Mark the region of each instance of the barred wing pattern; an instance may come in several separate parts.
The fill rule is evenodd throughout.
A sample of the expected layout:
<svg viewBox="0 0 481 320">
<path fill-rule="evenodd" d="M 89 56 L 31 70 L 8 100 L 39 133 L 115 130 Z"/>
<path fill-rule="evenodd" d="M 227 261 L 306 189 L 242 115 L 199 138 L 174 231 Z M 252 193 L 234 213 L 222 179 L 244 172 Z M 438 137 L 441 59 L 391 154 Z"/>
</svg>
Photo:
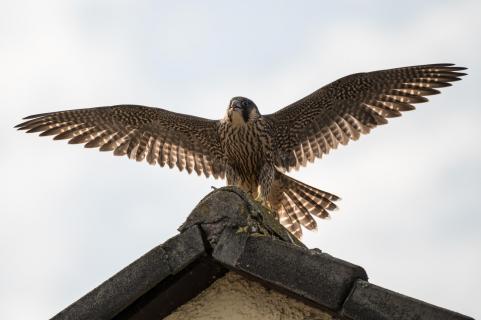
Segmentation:
<svg viewBox="0 0 481 320">
<path fill-rule="evenodd" d="M 353 74 L 342 78 L 316 91 L 310 95 L 272 114 L 264 116 L 271 124 L 277 151 L 276 160 L 276 166 L 282 170 L 289 171 L 306 165 L 308 161 L 313 162 L 315 158 L 320 158 L 340 144 L 346 145 L 350 139 L 357 140 L 361 134 L 368 134 L 373 127 L 387 123 L 387 118 L 400 116 L 402 112 L 415 109 L 413 104 L 429 101 L 425 96 L 441 93 L 436 88 L 451 86 L 450 82 L 457 81 L 466 73 L 457 72 L 466 69 L 449 64 L 432 64 Z"/>
<path fill-rule="evenodd" d="M 136 105 L 117 105 L 111 106 L 63 111 L 33 115 L 25 118 L 29 120 L 16 126 L 20 130 L 27 130 L 27 132 L 41 132 L 40 136 L 55 135 L 54 139 L 69 139 L 69 143 L 82 143 L 88 148 L 98 147 L 102 151 L 112 151 L 116 155 L 126 155 L 130 158 L 139 161 L 146 159 L 148 163 L 153 165 L 157 163 L 161 166 L 167 165 L 171 168 L 177 166 L 181 172 L 184 168 L 190 173 L 194 171 L 199 175 L 203 174 L 208 177 L 212 175 L 216 178 L 225 178 L 225 166 L 217 132 L 219 121 L 210 120 L 168 111 L 163 109 Z"/>
</svg>

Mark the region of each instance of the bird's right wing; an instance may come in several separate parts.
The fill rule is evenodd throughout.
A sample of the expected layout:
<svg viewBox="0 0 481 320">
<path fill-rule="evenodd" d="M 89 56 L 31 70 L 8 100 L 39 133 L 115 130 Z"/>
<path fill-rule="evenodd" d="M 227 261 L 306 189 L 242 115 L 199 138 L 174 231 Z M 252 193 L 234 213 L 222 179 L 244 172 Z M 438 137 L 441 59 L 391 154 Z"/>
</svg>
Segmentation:
<svg viewBox="0 0 481 320">
<path fill-rule="evenodd" d="M 225 163 L 223 159 L 217 131 L 220 122 L 177 113 L 158 108 L 134 105 L 116 105 L 112 106 L 62 111 L 34 115 L 26 117 L 27 121 L 15 126 L 20 130 L 27 130 L 27 132 L 41 132 L 41 136 L 55 135 L 54 139 L 69 139 L 69 143 L 82 143 L 88 148 L 99 147 L 101 151 L 112 151 L 116 155 L 126 155 L 130 158 L 139 161 L 145 159 L 152 165 L 157 163 L 161 166 L 167 165 L 171 168 L 176 166 L 181 170 L 186 169 L 190 174 L 193 170 L 199 175 L 203 174 L 208 177 L 212 175 L 216 178 L 225 178 Z"/>
</svg>

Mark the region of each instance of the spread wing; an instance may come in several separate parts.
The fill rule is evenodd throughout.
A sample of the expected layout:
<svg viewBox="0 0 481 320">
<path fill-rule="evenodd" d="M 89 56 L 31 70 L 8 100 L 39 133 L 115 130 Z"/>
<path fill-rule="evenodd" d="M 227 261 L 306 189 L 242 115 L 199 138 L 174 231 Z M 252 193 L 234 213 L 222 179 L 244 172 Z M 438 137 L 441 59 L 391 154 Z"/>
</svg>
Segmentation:
<svg viewBox="0 0 481 320">
<path fill-rule="evenodd" d="M 274 113 L 264 116 L 271 124 L 277 150 L 276 165 L 283 170 L 297 169 L 329 152 L 340 144 L 347 144 L 349 140 L 357 140 L 361 134 L 368 134 L 373 127 L 387 123 L 387 118 L 400 116 L 402 112 L 415 109 L 413 104 L 429 101 L 425 96 L 441 93 L 436 88 L 451 86 L 450 82 L 457 81 L 466 74 L 458 72 L 467 69 L 449 64 L 432 64 L 384 70 L 349 75 L 329 84 L 300 100 Z"/>
<path fill-rule="evenodd" d="M 41 132 L 40 136 L 54 135 L 54 139 L 69 139 L 69 143 L 81 143 L 90 148 L 98 147 L 102 151 L 112 151 L 116 155 L 126 155 L 130 158 L 139 161 L 146 159 L 152 165 L 158 163 L 161 167 L 167 164 L 170 168 L 177 166 L 181 172 L 184 168 L 190 173 L 194 170 L 198 175 L 203 174 L 208 177 L 212 175 L 216 178 L 224 178 L 225 172 L 225 166 L 222 156 L 217 130 L 220 122 L 172 112 L 163 109 L 136 105 L 117 105 L 112 106 L 61 111 L 34 115 L 24 118 L 29 120 L 16 126 L 20 130 L 27 130 L 27 132 Z"/>
</svg>

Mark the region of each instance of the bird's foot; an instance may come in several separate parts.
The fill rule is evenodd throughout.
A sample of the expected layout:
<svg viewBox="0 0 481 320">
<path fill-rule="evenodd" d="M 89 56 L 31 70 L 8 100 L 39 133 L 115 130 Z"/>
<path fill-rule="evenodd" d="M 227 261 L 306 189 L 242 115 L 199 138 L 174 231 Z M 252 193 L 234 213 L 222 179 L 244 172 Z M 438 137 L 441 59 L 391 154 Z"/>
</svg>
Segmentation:
<svg viewBox="0 0 481 320">
<path fill-rule="evenodd" d="M 249 230 L 249 226 L 242 226 L 244 227 L 239 227 L 236 232 L 237 233 L 247 233 Z"/>
<path fill-rule="evenodd" d="M 272 210 L 272 207 L 268 201 L 259 193 L 253 200 L 259 203 L 265 208 L 270 211 Z"/>
<path fill-rule="evenodd" d="M 252 236 L 258 237 L 263 236 L 267 236 L 269 235 L 268 232 L 261 227 L 257 225 L 247 225 L 245 226 L 239 227 L 236 232 L 237 233 L 247 233 Z"/>
</svg>

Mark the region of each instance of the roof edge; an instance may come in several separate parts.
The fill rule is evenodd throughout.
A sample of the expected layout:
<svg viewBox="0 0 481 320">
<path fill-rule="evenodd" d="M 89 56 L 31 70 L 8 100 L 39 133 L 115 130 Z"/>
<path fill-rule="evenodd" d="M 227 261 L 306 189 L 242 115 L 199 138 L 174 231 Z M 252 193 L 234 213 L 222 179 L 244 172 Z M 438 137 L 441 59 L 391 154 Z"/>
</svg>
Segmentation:
<svg viewBox="0 0 481 320">
<path fill-rule="evenodd" d="M 178 272 L 206 253 L 202 235 L 199 227 L 193 227 L 178 235 L 177 235 L 151 250 L 120 271 L 56 315 L 51 319 L 58 320 L 77 320 L 110 319 L 166 278 Z"/>
<path fill-rule="evenodd" d="M 365 270 L 361 267 L 334 257 L 317 249 L 308 249 L 277 222 L 268 211 L 237 188 L 228 187 L 215 190 L 203 199 L 179 229 L 181 233 L 154 248 L 56 315 L 52 319 L 58 320 L 117 319 L 158 319 L 168 314 L 203 290 L 229 270 L 239 273 L 301 301 L 331 314 L 336 318 L 354 320 L 369 319 L 374 320 L 429 319 L 468 320 L 473 318 L 414 299 L 369 283 Z M 193 286 L 194 279 L 200 283 Z"/>
</svg>

